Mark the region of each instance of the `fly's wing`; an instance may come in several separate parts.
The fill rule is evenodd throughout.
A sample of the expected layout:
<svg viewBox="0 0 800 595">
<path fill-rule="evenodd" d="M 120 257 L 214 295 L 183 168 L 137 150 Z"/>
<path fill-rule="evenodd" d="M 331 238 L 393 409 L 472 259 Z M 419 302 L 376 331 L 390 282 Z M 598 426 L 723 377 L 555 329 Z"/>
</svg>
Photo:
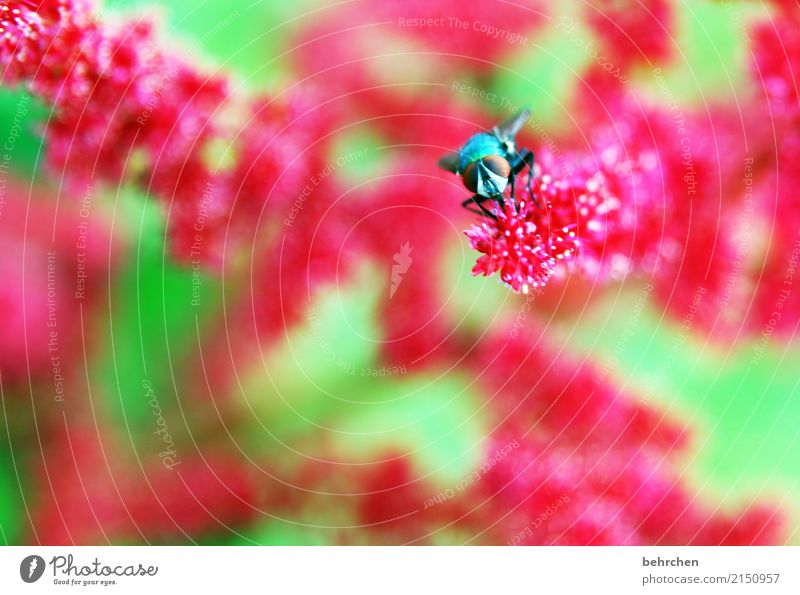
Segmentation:
<svg viewBox="0 0 800 595">
<path fill-rule="evenodd" d="M 460 157 L 459 153 L 455 152 L 446 155 L 439 159 L 438 166 L 443 169 L 449 171 L 453 173 L 457 173 L 459 165 Z"/>
<path fill-rule="evenodd" d="M 508 142 L 512 141 L 522 127 L 529 118 L 532 112 L 531 108 L 524 107 L 511 117 L 493 128 L 493 132 L 501 141 Z"/>
</svg>

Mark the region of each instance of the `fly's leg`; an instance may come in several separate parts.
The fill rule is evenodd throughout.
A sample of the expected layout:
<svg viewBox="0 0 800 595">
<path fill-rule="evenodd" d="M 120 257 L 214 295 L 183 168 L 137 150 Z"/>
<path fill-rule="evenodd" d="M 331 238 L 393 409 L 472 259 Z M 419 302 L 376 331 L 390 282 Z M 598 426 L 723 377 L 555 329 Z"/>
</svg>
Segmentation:
<svg viewBox="0 0 800 595">
<path fill-rule="evenodd" d="M 518 212 L 517 202 L 515 196 L 515 180 L 516 176 L 513 172 L 509 175 L 510 195 L 510 199 L 511 203 L 514 208 L 515 212 Z"/>
<path fill-rule="evenodd" d="M 491 198 L 482 196 L 477 194 L 461 202 L 461 206 L 473 213 L 486 216 L 496 221 L 496 216 L 482 204 Z M 470 208 L 474 205 L 476 205 L 481 210 Z"/>
<path fill-rule="evenodd" d="M 529 171 L 529 175 L 527 185 L 528 192 L 537 208 L 542 208 L 532 190 L 534 154 L 529 149 L 521 149 L 513 159 L 511 165 L 511 174 L 510 179 L 512 186 L 512 197 L 514 189 L 514 180 L 518 174 L 522 172 L 527 167 Z"/>
</svg>

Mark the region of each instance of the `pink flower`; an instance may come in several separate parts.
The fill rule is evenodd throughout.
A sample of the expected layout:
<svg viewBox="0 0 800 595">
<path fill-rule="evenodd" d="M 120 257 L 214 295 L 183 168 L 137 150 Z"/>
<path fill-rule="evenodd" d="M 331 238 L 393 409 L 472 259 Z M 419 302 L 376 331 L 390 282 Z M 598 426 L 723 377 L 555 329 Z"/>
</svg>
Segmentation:
<svg viewBox="0 0 800 595">
<path fill-rule="evenodd" d="M 591 135 L 582 151 L 593 159 L 605 174 L 610 193 L 619 199 L 617 223 L 608 227 L 600 266 L 609 266 L 612 279 L 634 274 L 644 275 L 655 283 L 654 297 L 677 319 L 695 318 L 691 326 L 724 338 L 737 331 L 747 310 L 745 300 L 752 291 L 752 281 L 742 265 L 743 254 L 751 254 L 747 230 L 758 223 L 753 211 L 763 212 L 763 192 L 745 192 L 748 182 L 758 189 L 771 166 L 769 155 L 775 152 L 769 111 L 762 102 L 750 101 L 742 108 L 750 117 L 742 118 L 740 112 L 719 104 L 704 112 L 694 111 L 676 104 L 656 107 L 621 85 L 609 84 L 595 69 L 589 77 L 591 93 L 582 93 L 573 110 Z M 780 226 L 793 220 L 793 201 L 785 200 L 781 207 Z M 781 172 L 782 188 L 792 187 L 791 177 Z M 669 96 L 672 91 L 662 78 L 662 92 Z M 790 167 L 793 160 L 781 160 Z"/>
<path fill-rule="evenodd" d="M 497 219 L 486 219 L 466 232 L 472 247 L 482 254 L 473 269 L 473 274 L 489 276 L 498 271 L 501 280 L 515 291 L 525 293 L 534 288 L 545 285 L 555 272 L 559 263 L 576 263 L 587 271 L 598 272 L 604 257 L 604 245 L 610 230 L 615 232 L 622 223 L 619 218 L 620 200 L 612 191 L 608 178 L 602 170 L 591 173 L 591 167 L 576 161 L 581 171 L 565 175 L 556 174 L 555 159 L 549 153 L 542 153 L 530 191 L 528 185 L 529 173 L 522 174 L 516 179 L 517 196 L 515 205 L 507 195 L 503 204 L 493 210 Z M 610 164 L 609 171 L 616 165 Z"/>
<path fill-rule="evenodd" d="M 412 456 L 388 452 L 371 464 L 309 463 L 291 482 L 298 488 L 323 493 L 339 507 L 351 508 L 358 527 L 337 533 L 340 543 L 468 543 L 494 545 L 595 545 L 644 544 L 749 545 L 781 543 L 786 529 L 784 516 L 773 507 L 753 503 L 732 512 L 720 512 L 714 504 L 698 497 L 680 473 L 680 458 L 691 443 L 681 423 L 658 408 L 643 403 L 637 395 L 616 388 L 601 370 L 548 346 L 546 329 L 540 328 L 515 338 L 503 328 L 478 341 L 463 359 L 461 373 L 476 376 L 488 395 L 487 409 L 495 427 L 483 446 L 483 458 L 470 474 L 450 485 L 437 485 L 418 473 Z M 304 497 L 297 499 L 297 514 L 311 513 L 321 505 Z"/>
<path fill-rule="evenodd" d="M 755 58 L 753 66 L 753 78 L 767 98 L 772 109 L 772 116 L 781 119 L 796 120 L 800 115 L 800 94 L 797 79 L 800 60 L 797 53 L 800 46 L 800 8 L 795 1 L 772 2 L 779 6 L 774 16 L 756 24 L 753 33 L 753 51 Z M 780 130 L 781 135 L 788 131 Z"/>
<path fill-rule="evenodd" d="M 110 225 L 101 209 L 82 211 L 78 202 L 57 204 L 55 196 L 36 188 L 24 187 L 19 181 L 4 179 L 0 182 L 0 252 L 4 255 L 0 262 L 0 273 L 5 281 L 0 287 L 0 327 L 6 330 L 0 337 L 0 377 L 6 386 L 25 385 L 38 379 L 46 379 L 49 386 L 58 374 L 60 385 L 56 397 L 64 397 L 64 379 L 70 364 L 80 356 L 81 349 L 77 347 L 82 341 L 91 342 L 92 337 L 81 327 L 80 312 L 83 307 L 88 312 L 96 304 L 109 266 L 114 264 L 118 253 L 125 243 L 124 237 L 118 237 L 112 245 L 109 233 Z"/>
<path fill-rule="evenodd" d="M 36 469 L 32 483 L 37 490 L 37 506 L 32 519 L 30 542 L 46 545 L 82 545 L 138 541 L 160 543 L 201 536 L 208 532 L 230 532 L 233 526 L 253 519 L 257 514 L 260 495 L 252 473 L 242 461 L 221 453 L 178 453 L 169 469 L 155 452 L 150 458 L 129 459 L 113 446 L 113 440 L 103 439 L 104 432 L 93 426 L 86 426 L 72 417 L 67 428 L 59 415 L 51 427 L 40 459 L 31 461 Z"/>
<path fill-rule="evenodd" d="M 766 111 L 761 118 L 769 128 L 768 142 L 760 142 L 755 148 L 757 158 L 753 170 L 757 222 L 769 231 L 769 241 L 756 245 L 755 260 L 761 265 L 745 278 L 753 289 L 752 302 L 748 310 L 748 329 L 765 339 L 775 335 L 792 338 L 800 325 L 800 294 L 796 288 L 798 261 L 800 255 L 800 203 L 797 199 L 797 189 L 800 184 L 800 94 L 798 80 L 800 69 L 800 7 L 796 2 L 775 1 L 776 10 L 772 17 L 756 24 L 753 33 L 753 54 L 752 79 L 766 101 Z"/>
<path fill-rule="evenodd" d="M 473 248 L 483 254 L 473 268 L 473 275 L 489 276 L 499 271 L 500 279 L 515 291 L 527 294 L 533 288 L 545 285 L 555 269 L 557 255 L 568 258 L 577 251 L 578 243 L 573 230 L 561 229 L 562 235 L 555 235 L 555 242 L 549 236 L 549 229 L 537 226 L 535 208 L 532 203 L 520 202 L 518 207 L 507 200 L 500 208 L 493 209 L 497 218 L 472 227 L 466 234 Z"/>
<path fill-rule="evenodd" d="M 780 542 L 784 517 L 774 510 L 756 504 L 735 515 L 717 513 L 706 503 L 698 500 L 677 473 L 676 457 L 690 445 L 686 432 L 675 419 L 611 383 L 607 372 L 549 347 L 546 330 L 543 326 L 518 337 L 500 330 L 480 342 L 469 357 L 468 368 L 475 371 L 487 390 L 497 427 L 487 445 L 481 475 L 470 494 L 476 522 L 492 542 L 519 544 L 755 544 Z"/>
<path fill-rule="evenodd" d="M 30 0 L 4 0 L 0 5 L 0 65 L 4 66 L 0 80 L 7 85 L 15 84 L 31 76 L 35 73 L 44 56 L 48 51 L 61 19 L 78 8 L 79 3 L 61 0 L 38 2 Z"/>
<path fill-rule="evenodd" d="M 134 182 L 164 202 L 173 252 L 179 258 L 219 264 L 225 239 L 235 240 L 256 228 L 268 202 L 268 217 L 297 199 L 310 177 L 323 171 L 325 136 L 335 126 L 336 116 L 313 104 L 313 94 L 306 91 L 283 97 L 233 97 L 228 76 L 206 74 L 180 55 L 161 50 L 155 25 L 147 20 L 130 20 L 111 27 L 94 22 L 85 4 L 63 0 L 50 8 L 19 3 L 17 20 L 4 24 L 12 37 L 2 45 L 0 66 L 8 68 L 6 83 L 26 82 L 34 93 L 54 106 L 45 131 L 48 164 L 53 174 L 63 178 L 69 190 L 79 192 L 90 184 Z M 230 124 L 228 113 L 246 113 L 246 119 Z"/>
<path fill-rule="evenodd" d="M 390 0 L 379 3 L 358 0 L 349 4 L 326 8 L 312 25 L 302 30 L 294 46 L 298 49 L 295 59 L 308 74 L 324 77 L 321 86 L 353 92 L 381 79 L 396 82 L 403 79 L 410 60 L 421 57 L 427 62 L 436 62 L 440 69 L 484 75 L 504 56 L 524 49 L 529 43 L 529 38 L 545 20 L 546 3 L 530 2 L 525 5 L 497 2 L 475 3 L 466 10 L 455 0 Z M 396 46 L 409 57 L 388 55 L 382 47 Z M 394 68 L 402 62 L 403 68 Z M 421 65 L 411 63 L 412 68 Z"/>
<path fill-rule="evenodd" d="M 713 511 L 713 507 L 698 501 L 677 477 L 671 462 L 645 444 L 633 448 L 621 445 L 600 449 L 565 444 L 558 438 L 521 437 L 514 434 L 498 433 L 488 444 L 483 476 L 469 495 L 487 516 L 482 520 L 489 542 L 515 545 L 756 545 L 780 542 L 783 534 L 782 516 L 773 509 L 759 505 L 749 506 L 732 515 Z"/>
<path fill-rule="evenodd" d="M 673 8 L 668 0 L 658 0 L 647 2 L 636 0 L 628 2 L 622 2 L 618 0 L 592 0 L 586 8 L 588 23 L 603 42 L 603 52 L 607 52 L 606 64 L 611 71 L 618 70 L 626 71 L 637 62 L 646 61 L 652 63 L 663 60 L 669 56 L 672 48 L 673 40 L 672 35 L 674 24 Z"/>
<path fill-rule="evenodd" d="M 389 0 L 368 11 L 365 6 L 359 6 L 358 10 L 370 14 L 372 19 L 381 18 L 388 20 L 398 34 L 420 41 L 434 53 L 466 58 L 471 68 L 481 71 L 488 69 L 506 53 L 512 52 L 515 48 L 524 47 L 528 41 L 527 37 L 544 19 L 546 3 L 529 1 L 523 5 L 497 2 L 474 3 L 465 11 L 463 5 L 454 0 Z"/>
</svg>

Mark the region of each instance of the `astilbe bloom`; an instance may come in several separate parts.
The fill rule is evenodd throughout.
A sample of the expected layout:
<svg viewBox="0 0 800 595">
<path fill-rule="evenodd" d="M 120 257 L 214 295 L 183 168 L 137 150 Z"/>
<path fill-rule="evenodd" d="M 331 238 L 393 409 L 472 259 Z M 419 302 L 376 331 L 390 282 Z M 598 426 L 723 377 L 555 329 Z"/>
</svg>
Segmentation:
<svg viewBox="0 0 800 595">
<path fill-rule="evenodd" d="M 477 261 L 473 270 L 474 275 L 482 274 L 486 277 L 499 271 L 500 279 L 515 291 L 527 294 L 531 288 L 543 286 L 554 272 L 557 258 L 570 257 L 573 252 L 577 251 L 578 244 L 573 231 L 563 228 L 555 234 L 555 240 L 543 235 L 548 233 L 549 229 L 537 226 L 535 222 L 535 208 L 532 202 L 520 202 L 518 206 L 508 201 L 503 203 L 500 209 L 494 209 L 496 219 L 471 228 L 466 233 L 472 247 L 483 254 Z"/>
<path fill-rule="evenodd" d="M 440 276 L 442 268 L 441 256 L 448 240 L 458 240 L 451 220 L 464 214 L 459 205 L 462 191 L 458 182 L 449 174 L 435 170 L 434 164 L 422 157 L 396 159 L 398 163 L 388 172 L 372 182 L 358 202 L 359 216 L 353 222 L 348 235 L 348 244 L 353 246 L 353 252 L 367 258 L 378 268 L 384 280 L 379 308 L 379 324 L 382 332 L 381 355 L 387 365 L 403 365 L 410 369 L 440 361 L 450 353 L 448 337 L 456 331 L 447 317 L 447 297 L 433 280 Z"/>
<path fill-rule="evenodd" d="M 197 163 L 207 137 L 214 131 L 210 122 L 211 116 L 228 95 L 226 80 L 197 73 L 185 60 L 159 50 L 154 24 L 145 19 L 104 26 L 94 21 L 88 5 L 82 2 L 61 0 L 54 15 L 44 5 L 27 11 L 24 17 L 32 22 L 48 17 L 37 54 L 31 51 L 24 61 L 29 68 L 3 83 L 27 83 L 33 93 L 52 105 L 53 112 L 45 128 L 48 165 L 74 190 L 78 191 L 97 182 L 119 183 L 125 174 L 144 182 L 169 199 L 197 192 Z M 14 53 L 5 60 L 19 59 Z M 191 186 L 191 190 L 181 191 L 182 186 Z"/>
<path fill-rule="evenodd" d="M 219 127 L 214 124 L 198 129 L 198 134 L 178 134 L 178 138 L 195 139 L 188 156 L 180 157 L 181 150 L 173 151 L 174 158 L 156 166 L 155 173 L 164 196 L 172 196 L 169 215 L 170 236 L 179 256 L 197 258 L 198 249 L 205 260 L 210 257 L 219 259 L 226 242 L 248 241 L 253 235 L 290 216 L 294 219 L 293 206 L 296 201 L 308 202 L 302 196 L 311 179 L 324 175 L 327 165 L 324 156 L 327 137 L 336 120 L 336 116 L 318 105 L 312 92 L 298 93 L 280 97 L 259 96 L 237 100 L 235 105 L 245 114 L 231 131 L 214 131 Z M 215 142 L 220 154 L 214 162 L 204 153 L 211 142 Z M 312 200 L 323 202 L 321 191 Z M 296 223 L 297 228 L 305 224 L 302 217 Z"/>
<path fill-rule="evenodd" d="M 337 543 L 461 543 L 527 545 L 634 545 L 638 544 L 751 545 L 780 543 L 786 530 L 782 512 L 757 502 L 732 513 L 719 511 L 713 504 L 694 495 L 688 481 L 681 476 L 679 462 L 690 444 L 685 429 L 665 412 L 612 385 L 606 372 L 555 350 L 548 344 L 545 328 L 534 328 L 525 336 L 514 336 L 503 328 L 478 341 L 462 362 L 464 374 L 476 374 L 489 395 L 488 408 L 495 427 L 482 445 L 483 458 L 471 474 L 449 485 L 439 485 L 417 472 L 412 456 L 389 452 L 371 465 L 334 465 L 315 462 L 305 467 L 295 484 L 303 489 L 321 491 L 336 499 L 357 531 L 339 529 Z M 305 519 L 302 504 L 296 513 Z"/>
<path fill-rule="evenodd" d="M 660 0 L 645 2 L 641 0 L 626 1 L 620 0 L 592 0 L 586 8 L 588 24 L 603 43 L 603 52 L 607 54 L 609 61 L 608 66 L 626 71 L 638 62 L 658 63 L 669 57 L 672 51 L 674 21 L 673 8 L 669 0 Z"/>
<path fill-rule="evenodd" d="M 298 196 L 311 173 L 319 171 L 326 133 L 336 125 L 331 113 L 314 114 L 316 106 L 303 95 L 252 99 L 233 94 L 228 75 L 204 73 L 180 55 L 160 49 L 156 26 L 147 19 L 131 20 L 108 26 L 94 21 L 87 4 L 63 0 L 54 7 L 19 5 L 20 16 L 12 23 L 3 22 L 12 38 L 23 37 L 33 24 L 43 23 L 35 45 L 25 49 L 24 63 L 3 80 L 4 84 L 27 83 L 32 92 L 54 107 L 46 126 L 47 162 L 52 172 L 63 179 L 69 190 L 77 193 L 98 183 L 118 184 L 129 179 L 165 202 L 171 246 L 178 257 L 219 264 L 223 239 L 236 239 L 242 229 L 253 229 L 265 204 Z M 0 67 L 21 63 L 21 55 L 6 43 Z M 245 120 L 231 127 L 229 115 L 243 110 L 249 114 Z M 226 236 L 229 227 L 238 231 Z"/>
<path fill-rule="evenodd" d="M 395 455 L 386 457 L 384 461 L 371 466 L 369 473 L 361 473 L 361 477 L 355 477 L 352 483 L 363 494 L 357 506 L 359 523 L 371 534 L 381 536 L 383 540 L 402 543 L 421 538 L 431 528 L 424 522 L 420 522 L 420 517 L 425 515 L 419 513 L 420 506 L 424 506 L 426 489 L 431 489 L 415 472 L 412 462 L 406 457 Z"/>
<path fill-rule="evenodd" d="M 757 21 L 753 28 L 753 50 L 754 62 L 752 66 L 753 77 L 761 93 L 766 96 L 772 110 L 773 117 L 782 120 L 796 120 L 800 115 L 800 86 L 797 80 L 798 57 L 797 50 L 800 45 L 800 7 L 793 1 L 771 3 L 777 5 L 773 15 L 762 21 Z"/>
<path fill-rule="evenodd" d="M 324 157 L 326 137 L 336 126 L 337 116 L 318 104 L 311 89 L 276 97 L 233 95 L 227 74 L 208 75 L 178 54 L 160 49 L 157 27 L 146 18 L 107 25 L 94 20 L 87 4 L 65 0 L 52 6 L 19 4 L 21 17 L 11 24 L 19 33 L 26 22 L 43 23 L 37 42 L 24 57 L 24 65 L 2 81 L 6 84 L 26 83 L 33 93 L 54 106 L 45 130 L 47 164 L 72 195 L 92 192 L 97 184 L 133 182 L 163 202 L 172 254 L 180 259 L 208 265 L 221 264 L 223 252 L 238 253 L 224 242 L 258 242 L 270 258 L 257 258 L 253 301 L 240 310 L 243 316 L 256 318 L 256 325 L 241 327 L 249 338 L 254 331 L 263 340 L 280 336 L 282 330 L 300 319 L 305 307 L 304 292 L 311 293 L 316 285 L 337 273 L 336 261 L 347 218 L 330 218 L 321 235 L 316 228 L 329 206 L 329 198 L 342 193 L 331 185 L 335 180 Z M 296 274 L 298 263 L 307 263 L 319 277 Z M 3 66 L 21 57 L 4 45 Z M 294 223 L 276 230 L 276 223 L 288 218 Z M 314 188 L 313 196 L 304 195 L 306 184 Z M 324 177 L 324 185 L 310 181 Z M 274 295 L 277 278 L 280 297 Z"/>
<path fill-rule="evenodd" d="M 78 203 L 56 204 L 54 195 L 42 188 L 25 189 L 19 181 L 3 180 L 0 186 L 0 251 L 4 255 L 0 263 L 0 273 L 5 281 L 0 288 L 0 328 L 5 329 L 0 341 L 0 379 L 7 390 L 18 384 L 47 379 L 47 386 L 58 380 L 56 398 L 64 398 L 62 378 L 81 350 L 74 347 L 85 339 L 80 320 L 81 307 L 90 312 L 99 297 L 100 284 L 125 242 L 124 236 L 118 236 L 114 245 L 110 241 L 110 224 L 101 209 L 81 210 Z"/>
<path fill-rule="evenodd" d="M 606 85 L 600 82 L 599 94 L 581 93 L 573 108 L 580 122 L 591 132 L 585 152 L 594 157 L 601 168 L 606 161 L 615 162 L 619 174 L 607 176 L 620 203 L 619 219 L 625 223 L 610 230 L 605 242 L 606 262 L 613 265 L 615 279 L 640 272 L 654 281 L 656 298 L 677 318 L 686 319 L 690 306 L 698 312 L 691 324 L 720 337 L 730 336 L 740 326 L 750 282 L 742 259 L 751 250 L 746 233 L 753 224 L 754 198 L 745 191 L 748 179 L 757 180 L 768 160 L 765 151 L 772 135 L 764 106 L 742 97 L 751 118 L 743 119 L 740 112 L 722 104 L 701 112 L 672 103 L 665 106 L 655 105 L 617 83 Z M 588 77 L 590 86 L 604 80 L 596 70 Z M 671 98 L 669 87 L 663 86 L 663 92 Z"/>
<path fill-rule="evenodd" d="M 293 60 L 322 87 L 346 93 L 383 82 L 395 83 L 403 81 L 407 72 L 431 72 L 420 63 L 409 62 L 405 55 L 425 57 L 425 61 L 438 63 L 439 70 L 462 71 L 476 75 L 486 75 L 503 56 L 519 50 L 528 44 L 528 38 L 544 20 L 545 5 L 537 3 L 522 5 L 494 1 L 474 4 L 466 11 L 454 0 L 390 0 L 379 4 L 360 0 L 347 4 L 327 7 L 317 18 L 315 23 L 302 29 L 292 47 L 298 48 Z M 419 78 L 411 76 L 410 81 L 419 82 Z"/>
<path fill-rule="evenodd" d="M 516 203 L 525 205 L 517 211 L 506 197 L 494 221 L 488 218 L 467 232 L 473 247 L 484 254 L 473 272 L 488 275 L 501 270 L 501 279 L 516 290 L 543 285 L 559 270 L 559 263 L 567 264 L 597 283 L 623 279 L 632 274 L 655 275 L 668 306 L 683 307 L 700 286 L 719 298 L 729 277 L 736 237 L 721 231 L 740 212 L 728 207 L 721 215 L 721 197 L 735 191 L 742 160 L 723 151 L 737 140 L 727 111 L 710 120 L 695 116 L 681 116 L 681 128 L 693 144 L 691 152 L 683 149 L 670 113 L 650 108 L 639 114 L 623 113 L 621 98 L 612 101 L 614 120 L 606 125 L 594 124 L 587 147 L 574 146 L 557 154 L 547 150 L 537 151 L 534 178 L 529 193 L 527 170 L 516 179 Z M 702 310 L 712 312 L 717 301 L 708 300 Z M 676 298 L 671 283 L 682 291 Z M 721 232 L 709 234 L 710 224 Z M 536 209 L 533 197 L 542 205 Z"/>
<path fill-rule="evenodd" d="M 382 3 L 370 12 L 377 18 L 389 19 L 399 29 L 402 35 L 410 37 L 422 43 L 433 52 L 466 56 L 474 61 L 474 70 L 487 70 L 504 54 L 527 43 L 527 37 L 544 19 L 546 4 L 539 2 L 529 2 L 524 5 L 508 4 L 500 2 L 473 3 L 466 12 L 461 4 L 452 0 L 390 0 Z M 364 10 L 365 6 L 358 6 L 358 10 Z"/>
<path fill-rule="evenodd" d="M 758 253 L 758 240 L 751 230 L 760 224 L 760 197 L 747 183 L 759 184 L 773 135 L 763 106 L 750 100 L 742 110 L 749 115 L 745 119 L 735 110 L 722 106 L 713 106 L 708 113 L 686 113 L 685 135 L 682 139 L 668 133 L 677 128 L 666 123 L 659 127 L 658 151 L 665 182 L 667 207 L 661 248 L 655 271 L 656 295 L 677 317 L 687 319 L 686 307 L 700 299 L 695 325 L 724 339 L 739 331 L 752 288 L 748 259 Z"/>
<path fill-rule="evenodd" d="M 88 3 L 71 0 L 58 2 L 58 12 L 49 16 L 47 28 L 42 32 L 39 51 L 26 56 L 27 70 L 3 84 L 27 83 L 32 92 L 54 106 L 45 131 L 50 166 L 79 189 L 96 179 L 116 184 L 127 169 L 134 149 L 145 150 L 144 163 L 151 171 L 158 163 L 186 157 L 186 152 L 201 146 L 210 126 L 209 117 L 227 97 L 227 81 L 197 73 L 186 60 L 159 50 L 155 24 L 146 19 L 132 20 L 112 25 L 102 25 L 94 21 Z M 47 4 L 26 12 L 25 18 L 34 22 L 47 13 Z M 5 59 L 20 59 L 16 53 Z"/>
<path fill-rule="evenodd" d="M 157 455 L 139 460 L 140 468 L 132 458 L 123 456 L 112 440 L 102 439 L 102 429 L 89 427 L 71 417 L 66 428 L 61 417 L 57 419 L 45 438 L 41 459 L 30 461 L 36 496 L 29 542 L 50 545 L 80 545 L 127 542 L 161 543 L 195 538 L 211 532 L 225 532 L 254 518 L 258 511 L 260 491 L 252 474 L 244 463 L 223 453 L 182 454 L 172 469 L 165 467 Z"/>
<path fill-rule="evenodd" d="M 768 110 L 763 119 L 770 127 L 770 143 L 763 146 L 756 165 L 761 167 L 753 174 L 756 190 L 757 214 L 761 216 L 762 224 L 769 232 L 769 243 L 763 247 L 764 255 L 759 261 L 762 266 L 749 279 L 756 290 L 748 319 L 748 329 L 765 337 L 770 337 L 773 333 L 791 338 L 800 324 L 799 294 L 795 287 L 800 253 L 800 212 L 797 199 L 797 188 L 800 183 L 800 168 L 797 157 L 800 145 L 800 84 L 797 77 L 800 70 L 800 7 L 794 2 L 773 2 L 777 9 L 773 16 L 755 25 L 753 33 L 753 51 L 752 78 Z M 759 172 L 764 180 L 759 187 Z"/>
<path fill-rule="evenodd" d="M 687 445 L 687 434 L 656 408 L 637 401 L 636 395 L 621 391 L 611 381 L 612 369 L 596 369 L 589 363 L 555 350 L 550 346 L 546 328 L 533 324 L 522 334 L 514 334 L 501 329 L 490 334 L 476 343 L 465 365 L 480 371 L 480 379 L 492 397 L 490 402 L 497 429 L 502 433 L 522 436 L 534 431 L 541 436 L 555 437 L 566 442 L 583 443 L 594 448 L 608 448 L 616 446 L 634 447 L 645 444 L 665 454 Z"/>
<path fill-rule="evenodd" d="M 225 212 L 224 197 L 220 196 L 216 204 L 210 203 L 208 187 L 214 187 L 214 172 L 207 162 L 205 153 L 210 143 L 222 133 L 212 119 L 229 96 L 229 83 L 224 77 L 201 74 L 182 59 L 157 51 L 155 26 L 147 21 L 135 21 L 93 32 L 84 43 L 84 65 L 71 69 L 79 83 L 75 83 L 73 94 L 58 93 L 54 101 L 54 111 L 45 130 L 50 168 L 65 179 L 69 188 L 76 189 L 99 182 L 119 183 L 128 178 L 167 202 L 169 230 L 175 252 L 188 257 L 191 250 L 178 240 L 201 231 L 206 238 L 214 230 L 219 211 Z M 193 255 L 205 261 L 214 261 L 216 254 L 210 240 L 206 239 L 203 250 Z"/>
<path fill-rule="evenodd" d="M 516 199 L 512 200 L 509 193 L 501 204 L 493 209 L 496 219 L 486 217 L 481 224 L 472 226 L 466 233 L 472 247 L 482 254 L 473 269 L 473 274 L 488 276 L 498 272 L 501 281 L 517 292 L 528 293 L 531 289 L 545 285 L 554 273 L 559 262 L 572 262 L 586 253 L 586 267 L 591 262 L 597 263 L 603 252 L 603 244 L 607 227 L 617 224 L 614 216 L 619 207 L 619 199 L 611 194 L 603 172 L 560 175 L 552 169 L 556 161 L 546 153 L 541 156 L 542 161 L 535 169 L 535 177 L 528 192 L 529 173 L 518 176 L 516 183 Z"/>
<path fill-rule="evenodd" d="M 32 76 L 37 70 L 47 52 L 60 52 L 64 50 L 63 46 L 56 49 L 51 49 L 52 42 L 63 21 L 71 21 L 83 14 L 78 8 L 83 6 L 82 2 L 73 0 L 48 0 L 40 2 L 29 0 L 4 0 L 0 5 L 0 64 L 4 65 L 0 80 L 4 84 L 15 84 Z M 62 59 L 65 54 L 59 54 Z"/>
<path fill-rule="evenodd" d="M 412 456 L 393 450 L 378 453 L 378 458 L 369 463 L 351 464 L 332 462 L 311 461 L 302 466 L 290 479 L 295 492 L 308 492 L 301 497 L 295 497 L 292 513 L 296 521 L 312 523 L 320 507 L 335 507 L 339 512 L 339 522 L 327 531 L 331 543 L 342 545 L 394 545 L 451 543 L 472 527 L 464 522 L 469 516 L 472 501 L 464 498 L 447 500 L 440 505 L 434 503 L 442 487 L 421 474 Z"/>
<path fill-rule="evenodd" d="M 472 508 L 484 515 L 479 521 L 494 541 L 517 544 L 755 544 L 780 542 L 782 515 L 757 504 L 734 516 L 720 513 L 696 499 L 677 472 L 676 458 L 689 445 L 685 431 L 670 417 L 653 406 L 639 402 L 636 395 L 612 386 L 606 372 L 549 348 L 544 329 L 534 329 L 523 337 L 499 330 L 478 345 L 470 365 L 482 371 L 481 379 L 489 392 L 497 427 L 485 450 L 486 458 L 481 476 L 470 496 L 480 502 Z"/>
<path fill-rule="evenodd" d="M 486 529 L 493 539 L 512 545 L 758 545 L 779 542 L 782 534 L 781 517 L 771 508 L 760 506 L 749 507 L 734 515 L 715 513 L 711 507 L 700 504 L 675 475 L 670 462 L 645 445 L 632 448 L 622 446 L 601 450 L 533 438 L 517 439 L 515 435 L 499 434 L 490 442 L 485 466 L 490 468 L 475 488 L 491 512 Z M 514 448 L 504 457 L 494 454 L 506 451 L 518 440 L 521 446 Z"/>
<path fill-rule="evenodd" d="M 3 82 L 13 82 L 21 78 L 31 55 L 35 55 L 39 51 L 40 38 L 44 26 L 40 16 L 31 10 L 27 2 L 3 2 L 0 6 L 0 63 L 5 66 L 2 78 Z"/>
</svg>

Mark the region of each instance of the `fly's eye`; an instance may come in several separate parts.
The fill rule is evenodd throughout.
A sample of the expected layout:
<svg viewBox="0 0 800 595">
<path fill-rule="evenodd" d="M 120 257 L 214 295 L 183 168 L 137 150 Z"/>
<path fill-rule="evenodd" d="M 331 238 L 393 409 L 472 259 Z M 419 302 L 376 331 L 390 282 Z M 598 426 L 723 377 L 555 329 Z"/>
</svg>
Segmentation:
<svg viewBox="0 0 800 595">
<path fill-rule="evenodd" d="M 481 158 L 480 163 L 493 174 L 502 178 L 506 179 L 510 176 L 511 169 L 507 160 L 498 155 L 489 155 Z M 467 166 L 462 174 L 462 179 L 464 184 L 467 189 L 474 193 L 478 191 L 479 171 L 478 161 L 474 161 Z"/>
<path fill-rule="evenodd" d="M 471 162 L 464 170 L 462 174 L 462 180 L 465 187 L 473 193 L 477 193 L 478 179 L 478 171 L 477 162 Z"/>
<path fill-rule="evenodd" d="M 507 160 L 498 155 L 488 155 L 480 159 L 481 164 L 492 173 L 502 178 L 508 179 L 511 169 Z M 463 182 L 466 188 L 472 192 L 477 192 L 478 188 L 479 172 L 478 162 L 476 161 L 469 164 L 465 169 L 462 175 Z"/>
<path fill-rule="evenodd" d="M 482 158 L 483 164 L 493 173 L 504 178 L 508 178 L 511 170 L 510 165 L 506 159 L 498 155 L 489 155 Z"/>
</svg>

